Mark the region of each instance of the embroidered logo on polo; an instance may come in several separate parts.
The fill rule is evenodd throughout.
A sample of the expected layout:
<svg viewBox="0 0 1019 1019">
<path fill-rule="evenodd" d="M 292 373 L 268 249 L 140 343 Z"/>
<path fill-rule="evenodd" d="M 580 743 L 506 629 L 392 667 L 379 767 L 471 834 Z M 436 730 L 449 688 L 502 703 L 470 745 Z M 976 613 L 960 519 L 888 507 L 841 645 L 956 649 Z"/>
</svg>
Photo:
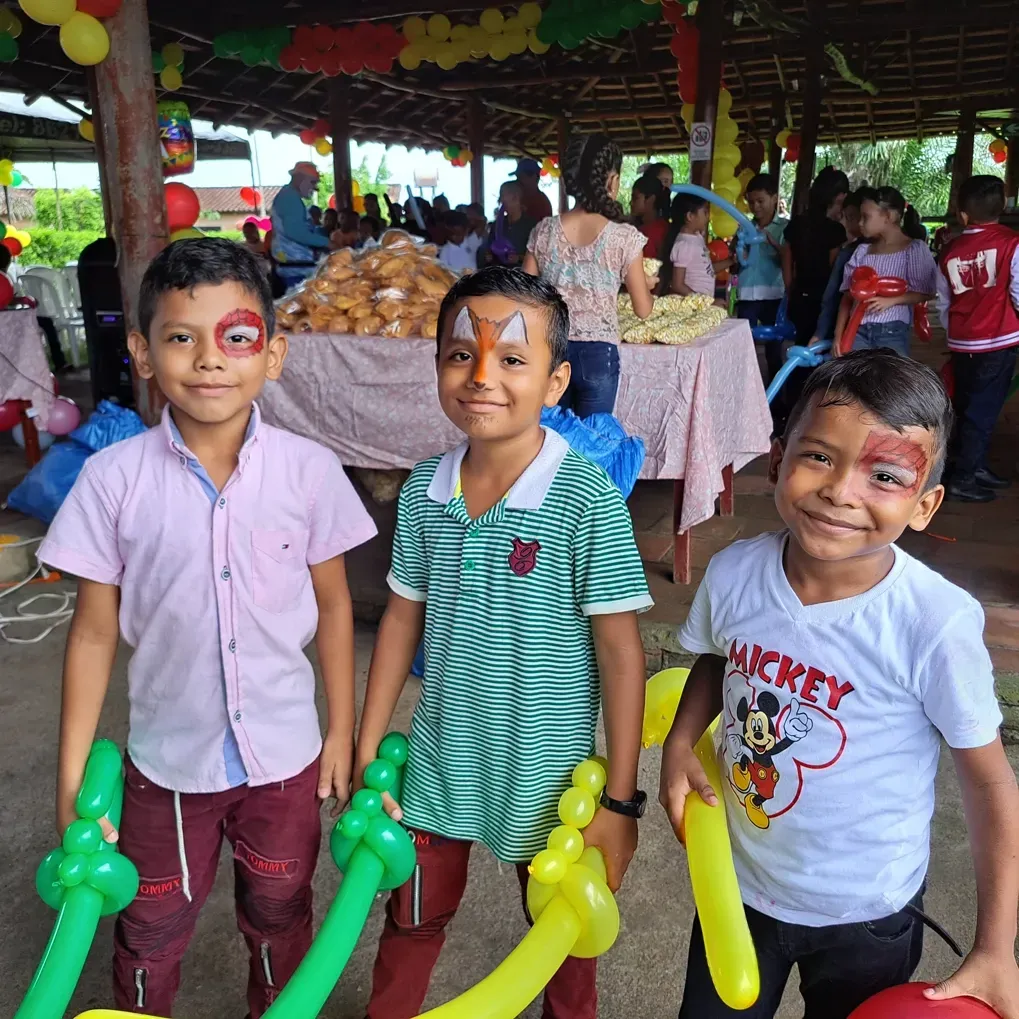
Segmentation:
<svg viewBox="0 0 1019 1019">
<path fill-rule="evenodd" d="M 536 540 L 526 542 L 518 538 L 512 538 L 513 549 L 509 557 L 509 566 L 513 573 L 519 577 L 526 576 L 535 569 L 537 562 L 537 555 L 541 548 L 540 543 Z"/>
</svg>

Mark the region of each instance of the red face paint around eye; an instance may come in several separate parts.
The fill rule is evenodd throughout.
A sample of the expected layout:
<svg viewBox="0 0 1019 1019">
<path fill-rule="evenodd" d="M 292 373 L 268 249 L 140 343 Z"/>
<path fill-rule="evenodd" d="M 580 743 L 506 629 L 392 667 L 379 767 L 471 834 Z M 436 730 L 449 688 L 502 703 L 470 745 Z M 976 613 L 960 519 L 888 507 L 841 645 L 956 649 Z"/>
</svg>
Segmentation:
<svg viewBox="0 0 1019 1019">
<path fill-rule="evenodd" d="M 265 329 L 263 320 L 260 315 L 250 309 L 238 308 L 228 313 L 217 323 L 214 334 L 217 346 L 226 356 L 240 358 L 253 356 L 262 352 L 265 341 Z M 229 341 L 231 336 L 244 336 L 247 342 Z"/>
<path fill-rule="evenodd" d="M 859 456 L 857 465 L 870 471 L 883 465 L 891 468 L 900 467 L 910 476 L 902 478 L 902 489 L 905 494 L 912 496 L 918 491 L 926 476 L 928 462 L 927 455 L 919 444 L 906 438 L 871 431 Z"/>
</svg>

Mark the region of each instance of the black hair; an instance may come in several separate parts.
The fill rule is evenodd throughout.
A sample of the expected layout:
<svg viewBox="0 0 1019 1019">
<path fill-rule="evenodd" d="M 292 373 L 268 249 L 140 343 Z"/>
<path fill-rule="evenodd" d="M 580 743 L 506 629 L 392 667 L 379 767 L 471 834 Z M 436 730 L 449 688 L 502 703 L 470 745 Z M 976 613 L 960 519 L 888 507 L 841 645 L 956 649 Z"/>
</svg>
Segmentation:
<svg viewBox="0 0 1019 1019">
<path fill-rule="evenodd" d="M 362 196 L 365 202 L 369 199 L 374 199 L 377 205 L 378 203 L 378 195 L 373 192 L 368 192 Z"/>
<path fill-rule="evenodd" d="M 1003 180 L 997 176 L 980 174 L 969 177 L 961 185 L 958 193 L 957 204 L 960 211 L 965 213 L 973 223 L 989 223 L 997 221 L 1007 207 Z"/>
<path fill-rule="evenodd" d="M 342 232 L 351 233 L 359 230 L 360 216 L 352 210 L 344 210 L 339 216 L 338 223 L 338 227 Z"/>
<path fill-rule="evenodd" d="M 469 227 L 469 222 L 465 212 L 453 210 L 444 215 L 442 219 L 445 226 L 450 229 L 458 227 L 465 229 Z"/>
<path fill-rule="evenodd" d="M 926 240 L 927 232 L 920 220 L 919 214 L 913 205 L 907 202 L 903 194 L 893 187 L 885 186 L 874 189 L 869 189 L 862 199 L 872 201 L 886 211 L 898 213 L 900 227 L 905 234 L 913 239 Z"/>
<path fill-rule="evenodd" d="M 518 179 L 509 179 L 500 185 L 500 192 L 506 188 L 512 188 L 518 190 L 522 195 L 523 189 Z"/>
<path fill-rule="evenodd" d="M 849 179 L 844 172 L 834 167 L 826 166 L 816 176 L 809 189 L 808 206 L 808 216 L 816 220 L 821 220 L 827 217 L 828 209 L 840 194 L 848 194 L 850 190 Z"/>
<path fill-rule="evenodd" d="M 186 291 L 192 294 L 196 287 L 206 285 L 216 286 L 231 282 L 236 283 L 258 300 L 267 334 L 271 336 L 275 330 L 275 312 L 269 280 L 264 273 L 259 259 L 246 247 L 226 238 L 203 237 L 182 239 L 168 245 L 151 262 L 145 272 L 140 289 L 138 317 L 141 333 L 148 339 L 157 304 L 162 295 L 172 291 Z"/>
<path fill-rule="evenodd" d="M 775 177 L 769 173 L 759 173 L 750 180 L 745 189 L 746 194 L 756 191 L 761 191 L 773 196 L 778 194 L 779 190 L 778 183 Z"/>
<path fill-rule="evenodd" d="M 862 187 L 854 191 L 849 192 L 844 199 L 843 208 L 847 207 L 860 209 L 863 200 L 871 195 L 873 189 L 866 187 Z"/>
<path fill-rule="evenodd" d="M 946 460 L 947 446 L 953 423 L 952 405 L 939 376 L 927 366 L 887 349 L 851 352 L 822 364 L 808 378 L 795 405 L 788 418 L 783 439 L 784 444 L 788 442 L 807 409 L 815 399 L 818 407 L 844 406 L 858 404 L 877 417 L 885 424 L 900 432 L 911 426 L 921 427 L 932 434 L 934 455 L 925 491 L 940 483 Z"/>
<path fill-rule="evenodd" d="M 359 227 L 367 224 L 374 239 L 378 239 L 381 229 L 381 223 L 378 218 L 370 215 L 365 215 L 360 220 Z"/>
<path fill-rule="evenodd" d="M 668 170 L 674 174 L 675 172 L 673 168 L 670 164 L 664 162 L 650 163 L 644 173 L 647 174 L 651 174 L 657 177 L 662 170 Z"/>
<path fill-rule="evenodd" d="M 670 191 L 650 169 L 634 183 L 632 190 L 641 194 L 648 198 L 653 199 L 655 208 L 659 216 L 667 218 L 669 214 L 670 202 Z"/>
<path fill-rule="evenodd" d="M 671 224 L 663 251 L 667 258 L 684 227 L 688 216 L 709 205 L 708 201 L 700 196 L 684 192 L 677 192 L 672 199 L 670 218 Z"/>
<path fill-rule="evenodd" d="M 562 171 L 568 194 L 576 199 L 577 206 L 587 212 L 601 214 L 611 221 L 622 222 L 626 215 L 620 203 L 610 196 L 607 189 L 607 179 L 611 173 L 621 174 L 623 157 L 620 147 L 605 134 L 575 135 L 569 142 L 562 166 Z"/>
<path fill-rule="evenodd" d="M 466 211 L 475 213 L 485 217 L 484 207 L 481 203 L 473 202 L 465 206 Z"/>
<path fill-rule="evenodd" d="M 518 268 L 492 265 L 459 279 L 448 292 L 440 307 L 437 324 L 437 350 L 441 346 L 447 319 L 455 307 L 468 298 L 499 295 L 527 306 L 544 310 L 547 324 L 546 336 L 551 356 L 551 371 L 555 371 L 567 358 L 569 331 L 569 313 L 566 303 L 553 285 L 540 277 L 531 275 Z"/>
</svg>

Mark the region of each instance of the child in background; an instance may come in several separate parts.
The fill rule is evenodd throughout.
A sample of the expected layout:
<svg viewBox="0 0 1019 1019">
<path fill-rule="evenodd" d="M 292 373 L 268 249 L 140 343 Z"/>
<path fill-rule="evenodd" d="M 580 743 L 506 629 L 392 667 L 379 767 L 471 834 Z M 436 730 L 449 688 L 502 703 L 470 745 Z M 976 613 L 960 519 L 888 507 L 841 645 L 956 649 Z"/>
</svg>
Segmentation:
<svg viewBox="0 0 1019 1019">
<path fill-rule="evenodd" d="M 950 451 L 953 462 L 947 490 L 948 497 L 971 502 L 986 502 L 995 498 L 995 490 L 1007 488 L 1011 482 L 988 469 L 986 458 L 989 441 L 1015 372 L 1019 329 L 1019 234 L 997 223 L 1005 207 L 1005 192 L 1001 178 L 979 174 L 962 183 L 957 200 L 963 232 L 945 245 L 937 278 L 938 306 L 951 352 L 957 425 Z"/>
<path fill-rule="evenodd" d="M 323 231 L 328 237 L 339 227 L 339 214 L 335 208 L 330 207 L 325 210 L 323 215 L 322 226 Z"/>
<path fill-rule="evenodd" d="M 474 256 L 476 265 L 478 260 L 478 252 L 486 240 L 488 226 L 483 205 L 479 203 L 472 203 L 464 207 L 468 222 L 468 230 L 465 240 L 465 245 L 470 253 Z"/>
<path fill-rule="evenodd" d="M 366 215 L 360 218 L 359 229 L 359 246 L 363 249 L 369 249 L 379 246 L 379 240 L 381 229 L 380 221 L 375 217 L 371 215 Z"/>
<path fill-rule="evenodd" d="M 998 731 L 1001 720 L 979 602 L 893 544 L 906 528 L 924 530 L 942 501 L 940 480 L 953 415 L 941 381 L 929 368 L 888 351 L 863 351 L 824 363 L 810 376 L 770 457 L 776 504 L 787 530 L 735 543 L 713 557 L 679 637 L 684 647 L 700 656 L 691 671 L 662 759 L 661 800 L 680 840 L 687 795 L 693 792 L 721 810 L 692 747 L 720 712 L 720 764 L 735 866 L 760 970 L 760 998 L 743 1013 L 721 1003 L 709 975 L 700 923 L 694 922 L 680 1019 L 773 1018 L 794 963 L 809 1019 L 844 1019 L 868 997 L 909 980 L 921 957 L 922 913 L 941 738 L 951 747 L 972 848 L 978 897 L 975 946 L 955 975 L 923 993 L 931 1000 L 972 994 L 1009 1019 L 1019 1016 L 1019 972 L 1013 952 L 1019 896 L 1019 792 Z"/>
<path fill-rule="evenodd" d="M 339 226 L 330 236 L 330 244 L 331 248 L 356 247 L 360 244 L 361 237 L 360 218 L 357 213 L 347 209 L 339 215 Z"/>
<path fill-rule="evenodd" d="M 669 207 L 668 191 L 657 176 L 647 173 L 635 182 L 631 195 L 631 220 L 647 239 L 643 253 L 645 257 L 665 261 L 665 247 L 669 231 L 668 211 Z"/>
<path fill-rule="evenodd" d="M 845 230 L 847 239 L 837 254 L 822 301 L 820 314 L 810 344 L 815 343 L 822 339 L 830 340 L 834 338 L 834 330 L 842 297 L 841 289 L 845 268 L 852 255 L 863 241 L 860 232 L 861 203 L 864 197 L 873 192 L 871 188 L 862 188 L 846 195 L 842 207 L 841 222 Z"/>
<path fill-rule="evenodd" d="M 477 259 L 476 250 L 472 251 L 467 244 L 468 219 L 464 213 L 453 211 L 443 216 L 447 239 L 439 251 L 439 260 L 448 268 L 457 272 L 477 269 Z"/>
<path fill-rule="evenodd" d="M 714 297 L 716 277 L 715 271 L 705 238 L 710 216 L 709 203 L 700 196 L 679 192 L 672 201 L 672 243 L 670 251 L 670 260 L 672 264 L 671 292 L 682 295 L 702 294 Z"/>
<path fill-rule="evenodd" d="M 647 798 L 636 787 L 644 696 L 644 658 L 635 613 L 652 605 L 626 505 L 610 478 L 540 423 L 541 408 L 556 406 L 569 381 L 567 307 L 551 283 L 517 269 L 491 266 L 457 282 L 442 302 L 438 331 L 438 397 L 446 415 L 468 438 L 458 449 L 417 465 L 400 493 L 389 585 L 393 591 L 375 643 L 357 746 L 356 775 L 378 754 L 423 632 L 426 652 L 421 694 L 410 729 L 411 746 L 401 802 L 386 807 L 413 830 L 418 853 L 415 877 L 390 896 L 367 1012 L 370 1019 L 404 1019 L 418 1014 L 449 923 L 463 896 L 473 842 L 482 842 L 527 885 L 527 863 L 544 845 L 574 766 L 593 752 L 599 693 L 604 706 L 609 782 L 599 810 L 583 837 L 605 854 L 609 886 L 618 888 L 637 843 L 637 822 Z M 569 957 L 546 987 L 544 1015 L 553 1019 L 596 1019 L 596 960 Z"/>
<path fill-rule="evenodd" d="M 520 266 L 524 259 L 531 234 L 538 221 L 526 214 L 523 205 L 523 192 L 518 180 L 509 180 L 500 187 L 500 207 L 488 238 L 479 253 L 479 265 L 498 264 Z"/>
<path fill-rule="evenodd" d="M 876 296 L 866 301 L 867 309 L 853 343 L 854 350 L 889 347 L 903 356 L 909 356 L 913 306 L 933 299 L 936 291 L 937 266 L 925 240 L 926 232 L 914 207 L 908 204 L 900 192 L 890 187 L 882 187 L 866 194 L 861 203 L 860 231 L 866 241 L 853 252 L 846 265 L 841 286 L 843 292 L 835 332 L 837 345 L 849 319 L 853 303 L 850 291 L 852 275 L 856 268 L 863 265 L 871 266 L 880 276 L 906 279 L 907 292 L 900 296 Z"/>
<path fill-rule="evenodd" d="M 252 1019 L 261 1016 L 293 973 L 312 940 L 312 881 L 321 843 L 320 800 L 332 795 L 342 805 L 350 790 L 354 718 L 353 620 L 343 555 L 376 533 L 334 454 L 316 443 L 263 424 L 255 401 L 267 379 L 279 379 L 287 349 L 285 336 L 275 333 L 270 287 L 252 253 L 224 238 L 178 240 L 157 255 L 143 277 L 139 305 L 140 330 L 127 340 L 139 375 L 156 381 L 168 401 L 159 426 L 91 456 L 57 515 L 39 552 L 40 560 L 81 579 L 64 662 L 57 799 L 57 831 L 68 827 L 107 690 L 120 636 L 134 649 L 127 671 L 130 718 L 120 849 L 138 867 L 142 890 L 115 921 L 114 1004 L 122 1010 L 172 1016 L 182 957 L 215 878 L 224 834 L 233 848 L 238 923 L 250 953 L 247 999 Z M 315 675 L 303 649 L 317 629 L 316 643 L 328 710 L 328 731 L 322 742 L 315 700 Z M 106 823 L 107 842 L 119 837 Z"/>
<path fill-rule="evenodd" d="M 746 199 L 755 222 L 766 238 L 762 243 L 743 244 L 737 239 L 738 285 L 737 294 L 737 316 L 748 321 L 752 329 L 756 325 L 774 325 L 784 292 L 781 248 L 784 242 L 784 230 L 789 220 L 777 216 L 778 202 L 778 187 L 775 178 L 768 174 L 757 174 L 746 186 Z M 772 341 L 764 344 L 769 381 L 781 367 L 784 359 L 782 343 Z"/>
</svg>

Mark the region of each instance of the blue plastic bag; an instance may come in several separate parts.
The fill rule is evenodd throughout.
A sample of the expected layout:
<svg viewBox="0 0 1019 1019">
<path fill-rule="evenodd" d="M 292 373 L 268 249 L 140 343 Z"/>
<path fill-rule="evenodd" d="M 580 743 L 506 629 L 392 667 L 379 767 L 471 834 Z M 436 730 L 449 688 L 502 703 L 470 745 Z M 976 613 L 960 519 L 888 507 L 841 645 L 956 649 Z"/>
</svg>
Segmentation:
<svg viewBox="0 0 1019 1019">
<path fill-rule="evenodd" d="M 8 496 L 7 504 L 13 509 L 39 519 L 47 524 L 51 523 L 61 505 L 73 486 L 87 458 L 93 453 L 146 430 L 143 420 L 133 411 L 107 401 L 102 401 L 86 422 L 71 433 L 67 441 L 54 444 L 40 461 Z"/>
<path fill-rule="evenodd" d="M 541 423 L 561 435 L 572 448 L 603 468 L 620 490 L 624 498 L 629 498 L 645 458 L 645 448 L 642 439 L 636 436 L 628 436 L 617 419 L 610 414 L 600 413 L 581 419 L 570 410 L 558 406 L 542 410 Z"/>
</svg>

